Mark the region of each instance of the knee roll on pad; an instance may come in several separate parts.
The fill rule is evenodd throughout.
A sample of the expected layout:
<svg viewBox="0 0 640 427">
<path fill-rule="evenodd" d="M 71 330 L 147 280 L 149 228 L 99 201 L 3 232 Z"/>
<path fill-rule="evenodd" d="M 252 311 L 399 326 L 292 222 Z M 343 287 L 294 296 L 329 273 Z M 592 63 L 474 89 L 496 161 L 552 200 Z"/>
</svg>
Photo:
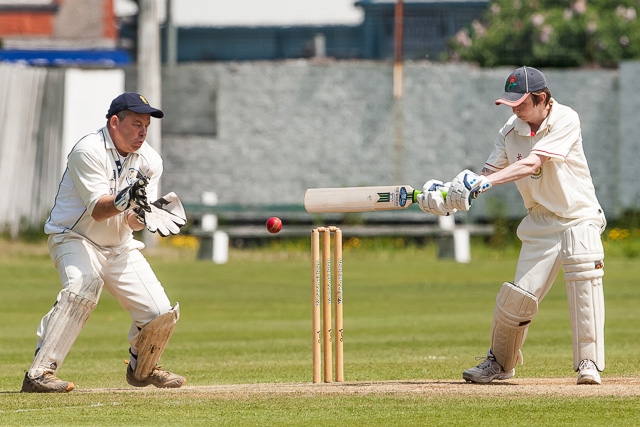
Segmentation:
<svg viewBox="0 0 640 427">
<path fill-rule="evenodd" d="M 59 299 L 55 304 L 48 321 L 43 339 L 42 345 L 38 351 L 28 372 L 31 377 L 36 377 L 46 370 L 57 372 L 90 315 L 97 305 L 104 284 L 100 277 L 92 275 L 84 275 L 61 291 Z"/>
<path fill-rule="evenodd" d="M 574 363 L 574 370 L 578 371 L 578 366 L 581 360 L 587 359 L 592 360 L 600 371 L 605 369 L 604 347 L 604 297 L 602 285 L 604 252 L 599 231 L 595 226 L 581 226 L 569 229 L 563 235 L 561 251 L 561 260 L 564 272 L 572 332 Z"/>
<path fill-rule="evenodd" d="M 529 325 L 537 313 L 538 309 L 538 300 L 536 296 L 509 282 L 505 282 L 500 289 L 496 298 L 492 331 L 491 351 L 497 362 L 502 366 L 505 371 L 509 371 L 515 367 L 518 361 L 522 358 L 520 350 L 524 342 Z"/>
<path fill-rule="evenodd" d="M 144 326 L 140 331 L 136 337 L 133 344 L 137 350 L 137 360 L 134 374 L 135 380 L 142 381 L 150 375 L 157 364 L 172 334 L 179 317 L 179 304 L 177 304 L 168 312 L 155 318 Z"/>
</svg>

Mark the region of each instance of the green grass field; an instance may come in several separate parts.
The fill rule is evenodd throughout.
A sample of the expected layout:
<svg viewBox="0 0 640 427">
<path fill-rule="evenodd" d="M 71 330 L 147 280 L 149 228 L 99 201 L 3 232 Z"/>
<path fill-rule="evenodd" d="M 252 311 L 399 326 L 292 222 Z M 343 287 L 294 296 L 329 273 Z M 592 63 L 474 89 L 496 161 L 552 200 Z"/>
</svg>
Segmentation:
<svg viewBox="0 0 640 427">
<path fill-rule="evenodd" d="M 5 426 L 212 426 L 307 426 L 311 425 L 398 426 L 640 426 L 640 342 L 638 331 L 640 324 L 640 262 L 615 254 L 606 258 L 605 276 L 607 363 L 602 386 L 576 386 L 572 363 L 571 340 L 565 291 L 561 276 L 541 306 L 524 346 L 525 365 L 518 367 L 515 380 L 494 385 L 463 384 L 461 371 L 477 363 L 474 358 L 487 352 L 494 300 L 499 286 L 513 276 L 517 251 L 500 251 L 473 245 L 471 264 L 462 264 L 436 258 L 436 246 L 404 247 L 387 242 L 356 247 L 345 243 L 344 260 L 345 384 L 311 384 L 311 270 L 306 242 L 231 252 L 229 264 L 220 265 L 194 260 L 193 250 L 160 248 L 147 255 L 172 301 L 180 301 L 181 319 L 162 360 L 166 368 L 187 376 L 189 385 L 181 390 L 134 389 L 126 384 L 123 359 L 127 359 L 129 318 L 106 291 L 59 372 L 59 377 L 75 382 L 77 390 L 65 395 L 19 394 L 22 378 L 32 359 L 37 322 L 51 306 L 59 289 L 58 277 L 43 245 L 0 241 L 0 425 Z"/>
</svg>

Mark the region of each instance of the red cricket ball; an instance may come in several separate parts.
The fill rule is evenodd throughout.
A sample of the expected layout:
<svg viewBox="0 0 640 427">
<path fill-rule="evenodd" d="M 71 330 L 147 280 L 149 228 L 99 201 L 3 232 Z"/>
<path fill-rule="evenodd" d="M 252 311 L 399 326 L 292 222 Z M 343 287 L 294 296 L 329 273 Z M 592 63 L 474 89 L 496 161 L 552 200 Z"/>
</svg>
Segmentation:
<svg viewBox="0 0 640 427">
<path fill-rule="evenodd" d="M 277 217 L 273 217 L 269 218 L 266 224 L 267 229 L 270 233 L 274 234 L 279 232 L 282 228 L 282 221 Z"/>
</svg>

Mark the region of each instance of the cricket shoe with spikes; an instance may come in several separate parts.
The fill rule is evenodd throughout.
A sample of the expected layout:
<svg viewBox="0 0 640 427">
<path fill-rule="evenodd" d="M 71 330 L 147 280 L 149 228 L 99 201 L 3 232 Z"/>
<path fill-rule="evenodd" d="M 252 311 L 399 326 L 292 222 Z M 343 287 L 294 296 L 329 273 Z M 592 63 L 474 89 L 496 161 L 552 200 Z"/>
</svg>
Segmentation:
<svg viewBox="0 0 640 427">
<path fill-rule="evenodd" d="M 24 378 L 21 392 L 38 393 L 63 393 L 72 391 L 75 387 L 73 383 L 61 380 L 55 376 L 54 371 L 47 371 L 35 378 L 31 378 L 27 371 Z"/>
<path fill-rule="evenodd" d="M 484 360 L 484 361 L 475 367 L 468 369 L 463 372 L 463 379 L 470 382 L 484 384 L 489 383 L 495 380 L 505 380 L 511 378 L 515 375 L 515 368 L 514 368 L 507 372 L 502 367 L 496 360 L 490 350 Z M 484 358 L 480 357 L 476 360 L 481 360 Z"/>
<path fill-rule="evenodd" d="M 594 362 L 587 359 L 583 359 L 580 363 L 578 368 L 579 374 L 577 381 L 577 385 L 590 384 L 594 384 L 598 385 L 601 384 L 601 378 L 596 366 Z"/>
<path fill-rule="evenodd" d="M 186 384 L 186 379 L 181 376 L 162 369 L 162 366 L 158 366 L 154 367 L 150 375 L 142 380 L 137 380 L 134 375 L 134 371 L 128 362 L 126 377 L 128 384 L 135 387 L 145 387 L 149 385 L 153 385 L 158 388 L 179 388 Z"/>
</svg>

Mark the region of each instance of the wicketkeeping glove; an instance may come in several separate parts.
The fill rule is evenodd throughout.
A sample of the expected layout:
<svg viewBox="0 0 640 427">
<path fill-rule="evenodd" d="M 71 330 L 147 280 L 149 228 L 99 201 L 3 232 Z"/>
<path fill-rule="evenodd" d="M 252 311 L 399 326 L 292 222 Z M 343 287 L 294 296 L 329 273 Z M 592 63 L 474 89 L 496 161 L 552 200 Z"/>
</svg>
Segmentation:
<svg viewBox="0 0 640 427">
<path fill-rule="evenodd" d="M 420 208 L 425 212 L 441 216 L 449 216 L 457 211 L 454 209 L 448 209 L 445 205 L 445 200 L 451 183 L 447 183 L 445 184 L 438 180 L 429 180 L 424 184 L 422 193 L 418 195 L 418 203 Z"/>
<path fill-rule="evenodd" d="M 136 213 L 138 221 L 144 224 L 149 231 L 159 233 L 162 237 L 166 237 L 172 234 L 179 234 L 180 228 L 186 224 L 186 215 L 182 204 L 176 193 L 172 192 L 153 202 L 149 206 L 149 210 L 140 207 L 133 209 Z"/>
<path fill-rule="evenodd" d="M 141 208 L 147 211 L 149 210 L 149 204 L 147 199 L 146 188 L 149 182 L 148 178 L 144 175 L 138 172 L 135 181 L 130 185 L 121 190 L 115 197 L 114 202 L 115 207 L 120 211 L 124 211 L 130 208 Z"/>
<path fill-rule="evenodd" d="M 452 181 L 447 197 L 445 201 L 445 206 L 449 209 L 468 211 L 477 195 L 491 188 L 492 184 L 486 176 L 478 175 L 469 170 L 464 170 L 457 175 Z"/>
</svg>

